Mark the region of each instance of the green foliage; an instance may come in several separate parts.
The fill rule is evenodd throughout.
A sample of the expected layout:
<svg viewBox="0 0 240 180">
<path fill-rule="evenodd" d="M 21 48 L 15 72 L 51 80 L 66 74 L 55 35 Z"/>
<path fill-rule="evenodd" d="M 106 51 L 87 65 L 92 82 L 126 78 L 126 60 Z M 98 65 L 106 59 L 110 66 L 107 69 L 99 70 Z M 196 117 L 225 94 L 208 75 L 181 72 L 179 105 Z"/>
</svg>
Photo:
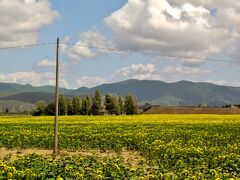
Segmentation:
<svg viewBox="0 0 240 180">
<path fill-rule="evenodd" d="M 95 95 L 93 99 L 92 110 L 92 114 L 95 115 L 100 115 L 100 113 L 102 109 L 102 103 L 101 96 L 99 91 L 98 89 L 95 93 Z"/>
<path fill-rule="evenodd" d="M 37 108 L 36 109 L 37 111 L 42 112 L 43 112 L 45 108 L 47 105 L 45 101 L 40 101 L 36 103 Z"/>
<path fill-rule="evenodd" d="M 73 105 L 71 100 L 67 99 L 67 115 L 74 115 L 73 109 Z"/>
<path fill-rule="evenodd" d="M 49 106 L 48 104 L 44 110 L 44 114 L 47 115 L 51 116 L 55 115 L 55 104 L 54 103 L 50 103 Z"/>
<path fill-rule="evenodd" d="M 113 105 L 112 100 L 112 99 L 111 95 L 108 95 L 108 93 L 105 97 L 105 103 L 104 101 L 105 106 L 105 110 L 111 114 L 111 110 L 113 109 L 112 103 Z"/>
<path fill-rule="evenodd" d="M 118 101 L 118 98 L 116 96 L 106 95 L 105 98 L 105 108 L 108 113 L 112 115 L 113 114 L 119 115 L 120 113 L 120 109 Z"/>
<path fill-rule="evenodd" d="M 23 157 L 23 158 L 16 160 L 12 162 L 0 162 L 0 179 L 17 179 L 21 180 L 30 179 L 32 180 L 37 179 L 54 179 L 58 180 L 67 179 L 94 179 L 98 180 L 105 179 L 138 179 L 144 176 L 144 171 L 143 167 L 134 168 L 129 165 L 125 164 L 123 159 L 119 157 L 111 158 L 105 158 L 101 160 L 95 157 L 68 156 L 62 157 L 56 160 L 54 159 L 48 159 L 42 156 L 35 154 L 31 154 Z M 146 179 L 148 176 L 146 174 Z"/>
<path fill-rule="evenodd" d="M 82 115 L 90 115 L 91 111 L 90 99 L 89 96 L 86 96 L 86 97 L 82 99 L 82 111 L 81 109 Z"/>
<path fill-rule="evenodd" d="M 120 108 L 118 100 L 118 97 L 116 96 L 114 96 L 112 97 L 113 101 L 113 113 L 116 115 L 120 115 Z"/>
<path fill-rule="evenodd" d="M 59 98 L 59 115 L 67 115 L 68 105 L 68 101 L 66 97 L 62 95 L 60 95 Z"/>
<path fill-rule="evenodd" d="M 64 95 L 60 95 L 59 100 L 59 115 L 90 115 L 92 112 L 92 115 L 100 115 L 103 113 L 102 100 L 100 92 L 97 90 L 95 93 L 95 95 L 92 100 L 92 105 L 91 105 L 89 96 L 85 96 L 80 102 L 80 98 L 78 96 L 74 96 L 72 100 L 67 99 Z M 122 115 L 125 111 L 127 115 L 131 115 L 136 114 L 137 110 L 136 108 L 136 104 L 132 96 L 126 96 L 124 104 L 123 101 L 121 97 L 106 95 L 104 105 L 105 103 L 105 109 L 109 114 Z M 38 109 L 37 107 L 39 113 L 38 113 L 34 115 L 39 115 L 43 114 L 44 111 L 46 115 L 52 115 L 56 113 L 51 112 L 52 110 L 51 104 L 50 107 L 46 107 L 46 104 L 40 101 L 37 105 Z M 46 111 L 43 109 L 47 108 Z"/>
<path fill-rule="evenodd" d="M 126 115 L 132 115 L 137 114 L 137 106 L 132 95 L 129 95 L 125 97 L 124 105 L 124 109 L 126 113 Z"/>
<path fill-rule="evenodd" d="M 72 100 L 73 110 L 73 114 L 76 115 L 80 115 L 81 113 L 81 108 L 82 110 L 80 98 L 78 96 L 74 96 Z"/>
<path fill-rule="evenodd" d="M 48 159 L 35 155 L 30 155 L 11 162 L 6 160 L 0 163 L 0 179 L 34 179 L 54 179 L 58 176 L 64 179 L 76 179 L 72 176 L 77 174 L 75 173 L 84 174 L 84 179 L 93 179 L 96 175 L 101 174 L 102 179 L 137 179 L 141 178 L 150 179 L 180 179 L 238 179 L 240 172 L 240 158 L 239 154 L 240 150 L 240 141 L 239 137 L 240 129 L 240 115 L 139 115 L 137 116 L 120 116 L 96 117 L 90 116 L 68 117 L 63 116 L 59 118 L 60 148 L 71 151 L 78 150 L 97 149 L 105 151 L 110 150 L 120 152 L 124 148 L 130 151 L 138 152 L 142 157 L 140 161 L 133 167 L 123 160 L 109 157 L 104 159 L 89 157 L 66 157 L 56 160 Z M 51 149 L 53 140 L 52 132 L 53 130 L 53 117 L 0 117 L 0 147 L 15 148 L 40 148 Z M 22 177 L 17 178 L 18 174 Z"/>
<path fill-rule="evenodd" d="M 44 109 L 48 106 L 47 105 L 45 101 L 38 101 L 36 104 L 36 110 L 35 115 L 41 115 L 44 113 Z"/>
<path fill-rule="evenodd" d="M 118 97 L 119 111 L 120 115 L 123 115 L 124 111 L 124 104 L 122 98 L 123 97 Z"/>
</svg>

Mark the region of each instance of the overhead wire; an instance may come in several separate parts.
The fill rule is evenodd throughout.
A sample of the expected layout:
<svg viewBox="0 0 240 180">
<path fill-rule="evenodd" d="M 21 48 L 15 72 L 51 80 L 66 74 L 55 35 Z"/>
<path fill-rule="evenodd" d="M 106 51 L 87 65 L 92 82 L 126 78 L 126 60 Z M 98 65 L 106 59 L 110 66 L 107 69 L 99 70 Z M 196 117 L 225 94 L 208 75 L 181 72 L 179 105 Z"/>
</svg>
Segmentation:
<svg viewBox="0 0 240 180">
<path fill-rule="evenodd" d="M 85 44 L 79 44 L 60 42 L 60 45 L 66 45 L 73 46 L 84 47 L 93 49 L 97 49 L 114 52 L 125 53 L 138 53 L 143 55 L 154 56 L 158 56 L 168 58 L 173 58 L 170 60 L 183 59 L 195 60 L 204 61 L 222 62 L 238 64 L 240 63 L 239 61 L 235 61 L 223 59 L 205 58 L 186 56 L 180 56 L 165 54 L 160 53 L 142 52 L 131 50 L 127 50 L 115 48 L 106 47 L 96 46 Z M 12 46 L 0 47 L 0 50 L 12 49 L 23 48 L 33 47 L 50 45 L 54 45 L 57 43 L 55 42 L 49 42 L 47 43 L 43 43 L 31 44 Z"/>
<path fill-rule="evenodd" d="M 154 56 L 159 56 L 168 58 L 172 58 L 177 59 L 175 58 L 182 59 L 189 59 L 193 60 L 208 61 L 220 62 L 235 63 L 240 63 L 240 62 L 236 61 L 229 60 L 223 59 L 204 58 L 195 57 L 185 56 L 179 56 L 171 55 L 156 53 L 146 52 L 142 52 L 130 50 L 119 49 L 115 48 L 111 48 L 105 47 L 95 46 L 84 44 L 79 44 L 67 43 L 63 43 L 61 42 L 60 44 L 72 46 L 87 47 L 85 48 L 97 49 L 109 51 L 115 52 L 130 53 L 138 53 L 143 55 Z"/>
<path fill-rule="evenodd" d="M 1 47 L 0 45 L 0 50 L 10 49 L 25 48 L 32 47 L 43 46 L 56 44 L 57 43 L 52 43 L 48 42 L 50 43 L 43 43 L 31 44 L 21 45 L 13 46 L 9 46 Z"/>
</svg>

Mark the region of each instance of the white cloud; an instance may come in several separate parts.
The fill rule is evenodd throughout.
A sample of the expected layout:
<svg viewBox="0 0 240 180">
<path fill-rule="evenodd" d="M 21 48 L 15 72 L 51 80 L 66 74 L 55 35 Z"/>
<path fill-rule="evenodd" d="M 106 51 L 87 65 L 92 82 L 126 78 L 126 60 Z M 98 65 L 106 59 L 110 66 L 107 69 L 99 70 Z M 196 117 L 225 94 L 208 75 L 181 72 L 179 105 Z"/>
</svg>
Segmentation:
<svg viewBox="0 0 240 180">
<path fill-rule="evenodd" d="M 106 54 L 109 52 L 108 51 L 101 49 L 92 48 L 81 46 L 74 46 L 62 45 L 63 50 L 67 55 L 70 58 L 71 62 L 76 63 L 80 62 L 82 59 L 87 58 L 92 58 L 97 56 L 98 55 Z M 112 43 L 103 36 L 100 32 L 96 31 L 88 31 L 86 32 L 82 32 L 79 37 L 79 40 L 74 44 L 81 45 L 85 45 L 95 47 L 113 47 Z M 64 42 L 68 42 L 70 38 L 68 36 L 64 41 Z"/>
<path fill-rule="evenodd" d="M 169 75 L 179 76 L 182 75 L 196 76 L 197 75 L 210 74 L 211 72 L 212 71 L 200 68 L 191 67 L 185 66 L 180 66 L 176 67 L 171 66 L 167 67 L 166 67 L 161 70 L 161 73 Z"/>
<path fill-rule="evenodd" d="M 156 74 L 156 65 L 152 64 L 132 64 L 132 65 L 128 67 L 124 67 L 120 69 L 117 70 L 113 75 L 113 77 L 119 80 L 124 79 L 141 79 L 139 80 L 148 79 L 157 79 L 161 78 L 159 74 Z"/>
<path fill-rule="evenodd" d="M 162 67 L 164 68 L 160 69 L 160 72 L 164 81 L 170 82 L 174 82 L 182 80 L 196 81 L 200 81 L 208 79 L 212 74 L 212 73 L 216 71 L 212 71 L 209 69 L 205 69 L 201 67 L 184 66 L 180 66 L 175 65 L 173 66 Z"/>
<path fill-rule="evenodd" d="M 181 80 L 185 79 L 194 80 L 195 78 L 202 77 L 209 75 L 213 72 L 209 69 L 205 69 L 188 66 L 169 66 L 161 68 L 159 66 L 158 68 L 156 64 L 133 64 L 130 66 L 121 68 L 121 69 L 116 70 L 116 71 L 113 75 L 114 79 L 118 81 L 119 80 L 131 79 L 148 80 L 161 80 L 169 82 Z"/>
<path fill-rule="evenodd" d="M 18 72 L 12 73 L 0 74 L 0 81 L 3 82 L 15 83 L 26 84 L 30 84 L 35 86 L 50 85 L 55 85 L 55 75 L 56 74 L 47 72 L 48 73 L 43 73 L 31 71 L 28 71 L 24 72 Z M 65 79 L 61 78 L 60 79 L 60 86 L 68 88 L 69 87 L 68 84 Z"/>
<path fill-rule="evenodd" d="M 240 87 L 240 83 L 235 81 L 231 81 L 221 80 L 208 80 L 205 82 L 213 83 L 214 84 L 227 86 Z"/>
<path fill-rule="evenodd" d="M 51 68 L 56 66 L 56 63 L 52 60 L 46 59 L 44 59 L 38 63 L 37 64 L 36 66 L 40 68 Z"/>
<path fill-rule="evenodd" d="M 219 1 L 209 0 L 189 0 L 187 4 L 185 0 L 128 0 L 128 2 L 121 8 L 105 19 L 106 23 L 112 29 L 117 45 L 121 48 L 139 51 L 149 51 L 176 56 L 183 56 L 203 58 L 220 53 L 227 53 L 228 49 L 235 46 L 237 40 L 239 43 L 240 27 L 240 1 L 233 0 L 227 1 L 223 0 Z M 203 61 L 195 61 L 190 63 L 199 63 Z M 233 50 L 233 53 L 237 53 L 237 50 Z M 215 9 L 216 13 L 213 12 Z"/>
<path fill-rule="evenodd" d="M 29 84 L 27 83 L 34 85 L 41 85 L 45 83 L 50 83 L 55 77 L 53 73 L 37 73 L 32 71 L 29 71 L 25 72 L 19 72 L 3 74 L 0 74 L 0 78 L 1 82 L 10 82 L 24 84 Z"/>
<path fill-rule="evenodd" d="M 93 76 L 89 77 L 85 76 L 83 77 L 82 77 L 76 81 L 77 86 L 78 88 L 81 87 L 93 87 L 99 85 L 100 85 L 106 82 L 106 80 L 105 79 L 101 77 Z"/>
<path fill-rule="evenodd" d="M 206 82 L 219 85 L 225 85 L 228 83 L 224 80 L 207 80 Z"/>
<path fill-rule="evenodd" d="M 46 74 L 46 72 L 55 73 L 56 69 L 55 71 L 56 65 L 56 60 L 48 59 L 43 59 L 32 66 L 32 70 L 35 72 L 41 73 L 45 72 Z M 71 65 L 69 64 L 65 64 L 60 58 L 59 65 L 59 71 L 61 75 L 63 75 L 71 71 Z"/>
<path fill-rule="evenodd" d="M 47 0 L 36 1 L 34 0 L 1 0 L 0 3 L 0 46 L 11 46 L 25 44 L 31 44 L 37 42 L 38 34 L 39 30 L 45 25 L 50 24 L 59 15 L 57 11 L 51 9 L 51 3 Z"/>
</svg>

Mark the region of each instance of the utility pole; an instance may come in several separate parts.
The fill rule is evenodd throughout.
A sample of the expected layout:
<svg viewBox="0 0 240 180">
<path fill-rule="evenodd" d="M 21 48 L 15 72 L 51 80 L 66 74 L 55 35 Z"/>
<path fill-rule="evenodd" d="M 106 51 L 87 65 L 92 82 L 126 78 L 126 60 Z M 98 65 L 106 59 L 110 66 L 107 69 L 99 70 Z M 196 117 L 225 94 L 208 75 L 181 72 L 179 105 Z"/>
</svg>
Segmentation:
<svg viewBox="0 0 240 180">
<path fill-rule="evenodd" d="M 59 149 L 58 145 L 59 147 L 58 136 L 58 115 L 59 111 L 58 109 L 59 101 L 58 103 L 59 97 L 59 86 L 58 88 L 59 84 L 59 38 L 57 38 L 56 51 L 56 78 L 55 95 L 55 114 L 54 131 L 54 144 L 53 155 L 55 156 L 59 153 Z"/>
</svg>

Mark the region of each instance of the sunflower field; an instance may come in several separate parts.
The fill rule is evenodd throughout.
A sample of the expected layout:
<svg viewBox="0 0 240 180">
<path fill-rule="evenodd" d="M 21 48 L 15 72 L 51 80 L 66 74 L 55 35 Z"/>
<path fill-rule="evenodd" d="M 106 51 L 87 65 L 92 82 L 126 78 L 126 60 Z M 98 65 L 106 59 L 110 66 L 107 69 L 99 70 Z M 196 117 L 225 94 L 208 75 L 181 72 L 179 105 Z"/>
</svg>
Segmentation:
<svg viewBox="0 0 240 180">
<path fill-rule="evenodd" d="M 6 157 L 0 158 L 0 179 L 114 179 L 226 179 L 240 179 L 240 115 L 137 115 L 135 116 L 82 116 L 60 117 L 59 122 L 59 145 L 62 151 L 72 152 L 73 154 L 62 156 L 56 159 L 33 153 L 16 158 L 12 160 Z M 0 117 L 0 148 L 13 149 L 52 149 L 53 139 L 53 117 Z M 102 157 L 91 155 L 73 155 L 78 151 L 91 151 L 96 150 L 100 152 L 115 152 L 116 156 L 106 156 Z M 132 161 L 128 161 L 120 154 L 124 150 L 130 152 L 134 152 L 136 159 Z"/>
</svg>

